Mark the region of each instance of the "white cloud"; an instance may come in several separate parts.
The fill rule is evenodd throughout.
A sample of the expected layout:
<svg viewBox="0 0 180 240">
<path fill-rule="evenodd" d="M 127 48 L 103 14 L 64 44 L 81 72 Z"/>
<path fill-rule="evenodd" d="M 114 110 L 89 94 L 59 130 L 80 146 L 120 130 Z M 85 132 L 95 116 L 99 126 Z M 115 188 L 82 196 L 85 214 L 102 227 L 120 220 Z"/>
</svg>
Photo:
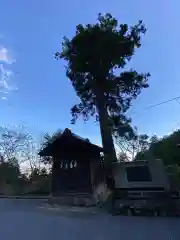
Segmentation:
<svg viewBox="0 0 180 240">
<path fill-rule="evenodd" d="M 2 96 L 1 99 L 3 100 L 7 100 L 7 97 L 6 96 Z"/>
<path fill-rule="evenodd" d="M 0 93 L 4 95 L 6 95 L 10 93 L 8 92 L 16 91 L 17 89 L 17 87 L 13 85 L 12 80 L 11 82 L 12 75 L 13 77 L 13 73 L 12 71 L 5 68 L 3 64 L 0 64 Z M 2 98 L 6 96 L 2 96 L 1 99 L 4 99 Z"/>
<path fill-rule="evenodd" d="M 10 91 L 10 87 L 8 82 L 10 78 L 11 74 L 12 75 L 11 71 L 8 70 L 4 68 L 3 64 L 0 64 L 0 89 L 4 89 L 6 93 L 9 89 Z"/>
<path fill-rule="evenodd" d="M 12 80 L 13 74 L 12 70 L 9 69 L 12 63 L 16 62 L 15 61 L 12 57 L 12 56 L 7 48 L 3 46 L 0 46 L 0 96 L 1 100 L 7 100 L 7 96 L 10 92 L 18 90 L 16 86 L 13 85 Z"/>
<path fill-rule="evenodd" d="M 13 60 L 13 59 L 8 50 L 8 49 L 3 46 L 1 46 L 0 49 L 0 62 L 2 63 L 11 64 L 16 60 Z"/>
</svg>

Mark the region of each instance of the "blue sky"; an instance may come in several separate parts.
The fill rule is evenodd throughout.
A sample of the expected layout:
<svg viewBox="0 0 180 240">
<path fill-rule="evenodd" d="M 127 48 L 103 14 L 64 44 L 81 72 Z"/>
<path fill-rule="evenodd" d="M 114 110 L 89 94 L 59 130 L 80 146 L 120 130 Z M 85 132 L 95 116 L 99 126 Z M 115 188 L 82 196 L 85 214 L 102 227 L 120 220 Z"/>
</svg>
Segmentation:
<svg viewBox="0 0 180 240">
<path fill-rule="evenodd" d="M 68 1 L 61 1 L 55 0 L 49 1 L 35 0 L 29 1 L 19 0 L 15 1 L 9 0 L 1 0 L 0 31 L 0 124 L 12 125 L 23 121 L 36 134 L 47 131 L 51 132 L 61 128 L 69 127 L 76 133 L 89 138 L 96 143 L 100 143 L 99 126 L 92 121 L 85 124 L 81 119 L 75 125 L 70 125 L 70 109 L 72 105 L 78 101 L 75 93 L 65 75 L 64 62 L 54 60 L 54 53 L 61 49 L 61 41 L 64 36 L 72 37 L 75 32 L 75 26 L 80 23 L 91 23 L 95 21 L 99 12 L 105 13 L 108 12 L 117 17 L 119 21 L 123 23 L 134 24 L 141 18 L 146 25 L 148 31 L 143 40 L 141 48 L 131 62 L 130 67 L 136 68 L 139 72 L 148 71 L 153 75 L 150 79 L 150 88 L 144 91 L 133 104 L 130 114 L 132 117 L 133 125 L 136 125 L 141 133 L 154 134 L 161 136 L 171 132 L 180 126 L 180 106 L 176 101 L 147 110 L 144 110 L 149 106 L 157 103 L 180 95 L 179 60 L 180 46 L 180 34 L 179 25 L 180 19 L 179 12 L 180 4 L 178 0 L 167 1 L 163 0 L 138 0 L 134 1 L 130 0 L 123 1 L 115 0 L 108 1 L 100 0 L 82 1 L 84 0 Z"/>
</svg>

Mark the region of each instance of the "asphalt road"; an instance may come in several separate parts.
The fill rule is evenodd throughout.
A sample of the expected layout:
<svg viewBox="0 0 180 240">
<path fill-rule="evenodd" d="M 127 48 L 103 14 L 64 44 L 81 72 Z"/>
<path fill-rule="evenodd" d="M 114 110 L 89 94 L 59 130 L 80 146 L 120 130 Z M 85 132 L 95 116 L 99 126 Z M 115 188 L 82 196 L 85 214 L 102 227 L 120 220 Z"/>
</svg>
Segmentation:
<svg viewBox="0 0 180 240">
<path fill-rule="evenodd" d="M 65 240 L 97 240 L 117 240 L 148 240 L 152 239 L 155 240 L 159 239 L 178 240 L 180 239 L 180 219 L 172 218 L 151 218 L 133 217 L 111 216 L 107 214 L 99 214 L 81 213 L 64 210 L 57 212 L 51 210 L 38 208 L 43 205 L 43 200 L 18 200 L 0 199 L 0 240 L 11 240 L 15 239 L 22 240 L 54 240 L 58 239 Z"/>
</svg>

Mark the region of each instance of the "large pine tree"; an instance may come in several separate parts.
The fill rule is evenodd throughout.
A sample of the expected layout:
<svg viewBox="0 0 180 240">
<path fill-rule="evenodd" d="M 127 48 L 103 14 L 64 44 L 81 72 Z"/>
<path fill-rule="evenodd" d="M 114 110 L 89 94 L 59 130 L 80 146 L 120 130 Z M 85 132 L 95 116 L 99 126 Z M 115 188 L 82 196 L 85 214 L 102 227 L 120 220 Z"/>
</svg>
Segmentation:
<svg viewBox="0 0 180 240">
<path fill-rule="evenodd" d="M 113 134 L 116 136 L 122 136 L 132 134 L 132 129 L 130 125 L 131 121 L 125 114 L 131 104 L 132 99 L 135 99 L 140 93 L 142 89 L 148 87 L 148 82 L 149 73 L 139 73 L 135 70 L 123 71 L 124 67 L 131 59 L 135 52 L 135 49 L 141 47 L 141 36 L 147 31 L 141 20 L 135 25 L 130 27 L 126 24 L 119 24 L 117 20 L 109 14 L 103 16 L 99 13 L 97 23 L 93 24 L 88 24 L 84 26 L 80 24 L 76 28 L 76 35 L 71 39 L 65 37 L 62 46 L 62 51 L 56 53 L 56 58 L 63 58 L 67 63 L 67 76 L 70 80 L 76 92 L 80 99 L 80 103 L 73 106 L 71 110 L 72 116 L 73 117 L 72 122 L 74 123 L 81 114 L 86 121 L 91 116 L 95 116 L 100 123 L 100 127 L 103 147 L 105 152 L 105 163 L 108 164 L 116 160 L 116 156 L 113 141 Z"/>
</svg>

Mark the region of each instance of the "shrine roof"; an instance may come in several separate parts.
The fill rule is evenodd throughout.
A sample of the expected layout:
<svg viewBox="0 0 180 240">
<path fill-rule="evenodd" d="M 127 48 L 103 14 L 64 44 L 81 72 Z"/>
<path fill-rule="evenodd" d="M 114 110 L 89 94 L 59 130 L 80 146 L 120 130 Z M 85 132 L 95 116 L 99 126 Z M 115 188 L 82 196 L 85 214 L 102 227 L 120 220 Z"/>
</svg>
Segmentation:
<svg viewBox="0 0 180 240">
<path fill-rule="evenodd" d="M 56 134 L 52 137 L 44 147 L 40 150 L 39 155 L 42 156 L 53 156 L 55 149 L 56 147 L 56 151 L 62 149 L 60 150 L 64 149 L 69 148 L 70 151 L 72 148 L 87 149 L 90 151 L 103 152 L 103 148 L 97 145 L 93 144 L 88 140 L 90 139 L 83 138 L 73 133 L 72 133 L 70 129 L 66 128 L 63 132 L 60 132 Z"/>
</svg>

